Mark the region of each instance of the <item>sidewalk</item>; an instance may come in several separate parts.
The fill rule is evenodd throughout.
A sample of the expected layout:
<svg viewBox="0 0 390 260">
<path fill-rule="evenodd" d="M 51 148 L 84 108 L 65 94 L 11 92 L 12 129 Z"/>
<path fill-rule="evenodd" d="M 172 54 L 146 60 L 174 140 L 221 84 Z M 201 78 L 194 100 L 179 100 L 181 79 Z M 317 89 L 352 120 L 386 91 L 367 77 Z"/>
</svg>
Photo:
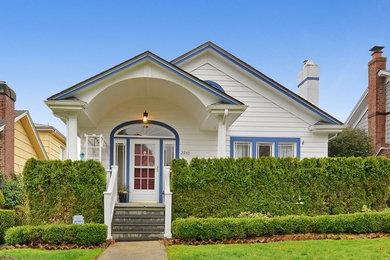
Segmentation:
<svg viewBox="0 0 390 260">
<path fill-rule="evenodd" d="M 98 260 L 123 260 L 127 259 L 136 260 L 140 259 L 141 260 L 168 260 L 167 254 L 164 246 L 162 242 L 156 241 L 136 241 L 132 242 L 118 242 L 113 245 L 109 247 L 99 256 Z"/>
</svg>

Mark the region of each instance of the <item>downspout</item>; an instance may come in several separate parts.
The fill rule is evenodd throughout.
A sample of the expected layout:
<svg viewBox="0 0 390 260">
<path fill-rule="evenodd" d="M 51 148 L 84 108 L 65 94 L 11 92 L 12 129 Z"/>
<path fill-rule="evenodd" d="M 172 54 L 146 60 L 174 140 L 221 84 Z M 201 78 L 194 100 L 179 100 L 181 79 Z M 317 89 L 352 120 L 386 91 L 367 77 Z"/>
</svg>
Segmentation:
<svg viewBox="0 0 390 260">
<path fill-rule="evenodd" d="M 390 150 L 390 147 L 380 147 L 377 153 L 376 154 L 377 157 L 381 152 L 383 150 Z"/>
</svg>

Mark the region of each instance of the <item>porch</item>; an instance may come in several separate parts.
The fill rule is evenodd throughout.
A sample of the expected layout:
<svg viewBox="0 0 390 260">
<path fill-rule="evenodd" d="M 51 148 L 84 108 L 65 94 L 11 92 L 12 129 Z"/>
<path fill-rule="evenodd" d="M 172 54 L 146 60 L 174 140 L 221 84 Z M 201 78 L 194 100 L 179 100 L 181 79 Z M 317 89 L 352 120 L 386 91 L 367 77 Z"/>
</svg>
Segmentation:
<svg viewBox="0 0 390 260">
<path fill-rule="evenodd" d="M 169 189 L 169 166 L 172 159 L 183 158 L 190 160 L 195 157 L 229 157 L 227 129 L 248 108 L 244 104 L 217 88 L 193 76 L 151 53 L 147 52 L 95 76 L 49 98 L 45 102 L 57 117 L 63 120 L 67 127 L 67 158 L 74 160 L 83 159 L 99 160 L 109 172 L 107 176 L 107 190 L 104 195 L 105 199 L 105 223 L 109 226 L 110 238 L 113 217 L 118 198 L 118 191 L 127 192 L 126 203 L 133 204 L 158 204 L 164 206 L 164 235 L 170 238 L 171 193 Z M 78 148 L 78 136 L 81 140 L 81 152 Z"/>
</svg>

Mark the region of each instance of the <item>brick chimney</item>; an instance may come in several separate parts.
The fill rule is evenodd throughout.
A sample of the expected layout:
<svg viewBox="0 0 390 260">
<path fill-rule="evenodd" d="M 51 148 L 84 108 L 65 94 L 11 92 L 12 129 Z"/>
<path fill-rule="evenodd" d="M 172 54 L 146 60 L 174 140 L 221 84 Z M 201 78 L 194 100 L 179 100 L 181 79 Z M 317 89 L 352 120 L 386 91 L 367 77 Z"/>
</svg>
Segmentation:
<svg viewBox="0 0 390 260">
<path fill-rule="evenodd" d="M 12 178 L 14 167 L 14 120 L 15 116 L 14 103 L 16 100 L 16 94 L 4 81 L 0 81 L 0 119 L 2 124 L 4 128 L 0 133 L 0 171 L 5 173 L 8 177 Z"/>
<path fill-rule="evenodd" d="M 371 139 L 374 154 L 383 155 L 390 157 L 390 150 L 382 149 L 380 148 L 389 148 L 390 145 L 385 143 L 386 119 L 386 93 L 385 78 L 377 76 L 380 70 L 386 70 L 386 64 L 387 58 L 382 56 L 382 52 L 383 46 L 375 46 L 369 50 L 372 52 L 372 60 L 368 64 L 368 79 L 369 83 L 368 90 L 368 128 Z"/>
<path fill-rule="evenodd" d="M 302 70 L 299 72 L 298 77 L 298 94 L 305 99 L 313 104 L 317 106 L 319 105 L 319 66 L 315 64 L 312 60 L 305 60 L 304 63 Z"/>
</svg>

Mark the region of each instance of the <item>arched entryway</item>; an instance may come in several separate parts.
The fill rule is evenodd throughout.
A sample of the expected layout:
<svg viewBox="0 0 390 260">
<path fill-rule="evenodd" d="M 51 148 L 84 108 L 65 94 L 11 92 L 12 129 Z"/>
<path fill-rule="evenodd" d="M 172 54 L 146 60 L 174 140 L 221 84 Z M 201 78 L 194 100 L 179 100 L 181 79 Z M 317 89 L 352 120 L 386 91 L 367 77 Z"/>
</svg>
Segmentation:
<svg viewBox="0 0 390 260">
<path fill-rule="evenodd" d="M 170 165 L 171 159 L 179 157 L 179 136 L 176 130 L 167 124 L 157 121 L 150 120 L 146 125 L 140 119 L 123 123 L 115 127 L 112 131 L 110 137 L 110 165 L 118 165 L 118 189 L 126 189 L 128 193 L 127 202 L 157 202 L 162 203 L 163 168 Z"/>
</svg>

